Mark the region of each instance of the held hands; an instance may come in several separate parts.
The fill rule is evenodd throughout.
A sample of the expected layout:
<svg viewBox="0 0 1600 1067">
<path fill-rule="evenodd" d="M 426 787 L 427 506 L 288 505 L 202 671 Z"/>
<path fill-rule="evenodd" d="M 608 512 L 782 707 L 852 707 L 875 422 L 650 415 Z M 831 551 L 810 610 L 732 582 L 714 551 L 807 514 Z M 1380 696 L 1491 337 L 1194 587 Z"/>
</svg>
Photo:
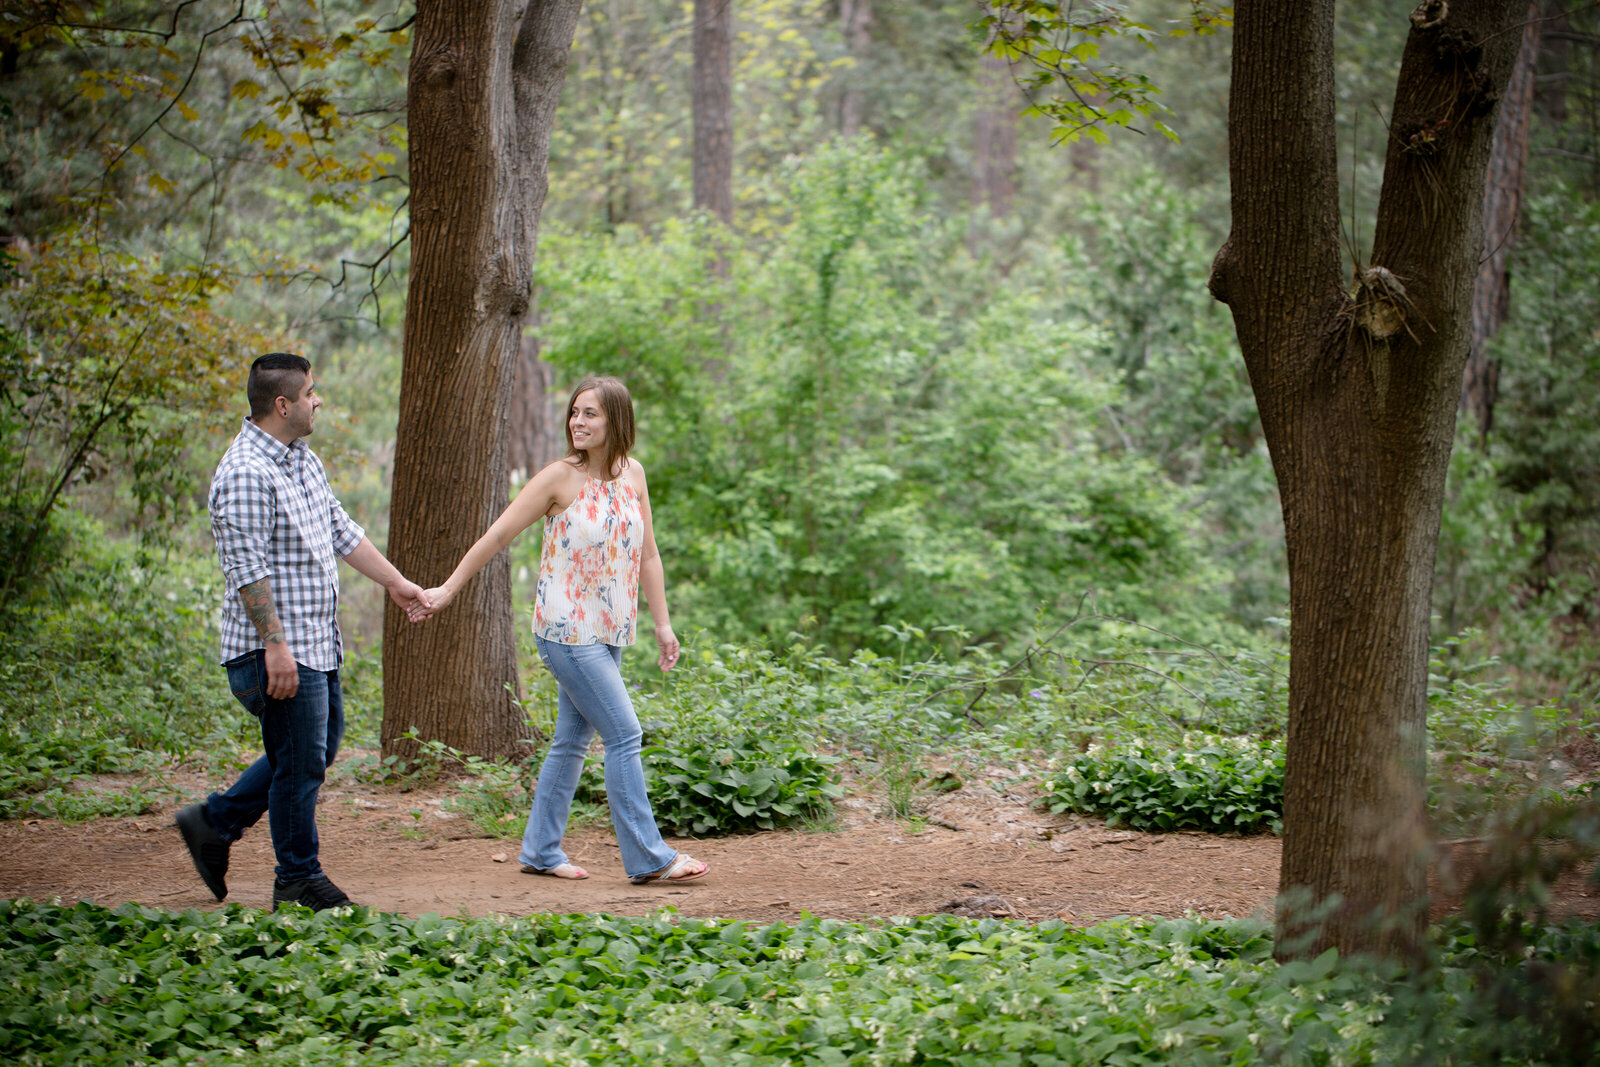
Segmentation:
<svg viewBox="0 0 1600 1067">
<path fill-rule="evenodd" d="M 453 600 L 456 592 L 447 585 L 420 591 L 417 606 L 408 609 L 408 616 L 413 623 L 424 621 L 441 610 Z"/>
<path fill-rule="evenodd" d="M 658 666 L 664 672 L 670 671 L 678 661 L 680 653 L 680 645 L 670 625 L 660 625 L 655 628 L 655 636 L 660 650 L 658 658 Z"/>
<path fill-rule="evenodd" d="M 425 609 L 426 603 L 424 591 L 414 583 L 401 576 L 387 587 L 391 599 L 415 621 L 417 611 Z"/>
<path fill-rule="evenodd" d="M 425 620 L 441 608 L 453 597 L 453 593 L 440 597 L 434 595 L 443 592 L 443 589 L 425 590 L 402 576 L 388 587 L 389 595 L 397 605 L 405 611 L 410 621 L 417 622 Z"/>
</svg>

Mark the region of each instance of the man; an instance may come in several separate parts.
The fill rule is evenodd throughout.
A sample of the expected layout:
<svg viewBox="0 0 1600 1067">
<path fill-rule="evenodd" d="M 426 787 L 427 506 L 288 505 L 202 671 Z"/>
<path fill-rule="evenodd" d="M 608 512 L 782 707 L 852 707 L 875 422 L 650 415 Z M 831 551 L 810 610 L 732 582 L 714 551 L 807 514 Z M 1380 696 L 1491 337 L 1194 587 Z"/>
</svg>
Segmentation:
<svg viewBox="0 0 1600 1067">
<path fill-rule="evenodd" d="M 416 606 L 421 590 L 393 567 L 349 517 L 331 491 L 321 462 L 305 443 L 320 404 L 308 360 L 296 354 L 271 353 L 254 360 L 246 387 L 251 413 L 217 468 L 208 497 L 212 528 L 227 588 L 222 621 L 221 655 L 233 695 L 260 721 L 265 752 L 229 790 L 178 811 L 175 820 L 200 877 L 218 900 L 225 899 L 230 844 L 266 812 L 277 862 L 272 907 L 292 902 L 320 910 L 351 903 L 320 868 L 315 811 L 320 787 L 337 752 L 344 726 L 339 677 L 341 642 L 336 616 L 339 589 L 336 556 L 387 589 L 402 609 Z"/>
</svg>

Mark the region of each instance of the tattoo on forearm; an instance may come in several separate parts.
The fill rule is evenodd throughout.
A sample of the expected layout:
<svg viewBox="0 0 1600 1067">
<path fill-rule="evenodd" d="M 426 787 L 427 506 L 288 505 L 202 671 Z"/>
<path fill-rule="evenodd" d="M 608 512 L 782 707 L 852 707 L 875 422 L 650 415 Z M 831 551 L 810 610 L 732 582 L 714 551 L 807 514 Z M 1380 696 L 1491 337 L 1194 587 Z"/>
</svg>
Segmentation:
<svg viewBox="0 0 1600 1067">
<path fill-rule="evenodd" d="M 276 611 L 269 578 L 264 578 L 239 588 L 239 595 L 247 616 L 257 629 L 264 643 L 270 645 L 286 643 L 284 631 Z"/>
</svg>

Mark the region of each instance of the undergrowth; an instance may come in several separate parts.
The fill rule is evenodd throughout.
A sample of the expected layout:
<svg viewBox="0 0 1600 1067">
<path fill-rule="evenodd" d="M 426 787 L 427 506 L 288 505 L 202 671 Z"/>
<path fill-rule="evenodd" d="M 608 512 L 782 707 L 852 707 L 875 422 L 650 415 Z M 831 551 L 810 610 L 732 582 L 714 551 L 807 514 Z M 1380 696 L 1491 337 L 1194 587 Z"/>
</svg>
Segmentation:
<svg viewBox="0 0 1600 1067">
<path fill-rule="evenodd" d="M 177 1065 L 215 1058 L 263 1064 L 433 1064 L 442 1060 L 512 1064 L 952 1064 L 1348 1064 L 1478 1062 L 1559 1063 L 1598 1051 L 1593 1030 L 1556 1040 L 1520 1016 L 1496 1020 L 1480 998 L 1486 964 L 1517 990 L 1534 968 L 1572 960 L 1592 972 L 1600 941 L 1593 926 L 1533 929 L 1519 959 L 1495 958 L 1462 925 L 1436 931 L 1426 966 L 1402 972 L 1339 962 L 1331 951 L 1313 961 L 1275 964 L 1267 927 L 1258 921 L 1121 920 L 1081 929 L 1055 921 L 1038 926 L 940 916 L 862 924 L 806 917 L 793 925 L 682 918 L 669 911 L 649 917 L 403 918 L 362 908 L 264 913 L 241 907 L 175 914 L 131 904 L 112 911 L 85 903 L 70 907 L 0 901 L 0 1057 L 30 1065 L 134 1061 Z"/>
</svg>

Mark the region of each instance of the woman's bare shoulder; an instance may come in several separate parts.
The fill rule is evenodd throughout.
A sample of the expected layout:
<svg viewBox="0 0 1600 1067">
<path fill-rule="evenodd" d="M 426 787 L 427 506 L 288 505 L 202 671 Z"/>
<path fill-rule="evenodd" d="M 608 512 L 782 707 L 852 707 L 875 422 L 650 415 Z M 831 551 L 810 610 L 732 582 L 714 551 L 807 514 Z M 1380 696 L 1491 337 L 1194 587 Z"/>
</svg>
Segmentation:
<svg viewBox="0 0 1600 1067">
<path fill-rule="evenodd" d="M 568 480 L 574 479 L 583 480 L 586 475 L 577 457 L 567 456 L 553 461 L 540 470 L 537 477 L 547 477 Z"/>
<path fill-rule="evenodd" d="M 571 457 L 565 457 L 548 464 L 537 473 L 524 489 L 545 506 L 539 509 L 542 514 L 556 515 L 568 508 L 581 492 L 587 476 Z"/>
</svg>

